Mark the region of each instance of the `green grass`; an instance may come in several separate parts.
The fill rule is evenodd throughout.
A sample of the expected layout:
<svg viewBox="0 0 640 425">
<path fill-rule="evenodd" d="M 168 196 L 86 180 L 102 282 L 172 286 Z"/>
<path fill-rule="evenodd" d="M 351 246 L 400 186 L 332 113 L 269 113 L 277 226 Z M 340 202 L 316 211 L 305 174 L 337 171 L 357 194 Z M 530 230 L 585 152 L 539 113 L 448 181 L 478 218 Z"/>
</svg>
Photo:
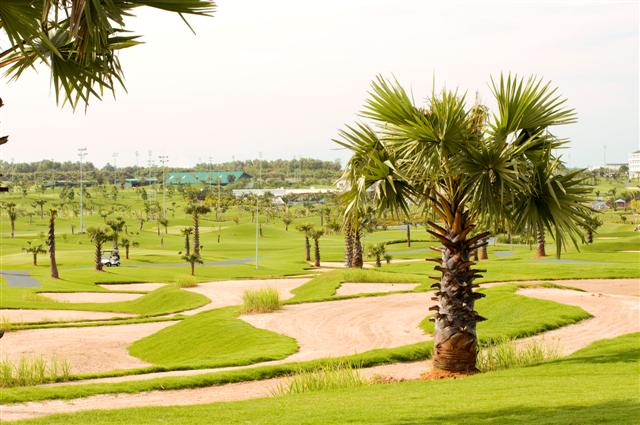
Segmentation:
<svg viewBox="0 0 640 425">
<path fill-rule="evenodd" d="M 145 361 L 170 368 L 207 368 L 244 365 L 265 361 L 281 359 L 297 351 L 298 347 L 296 341 L 292 338 L 269 331 L 256 328 L 237 318 L 239 313 L 238 308 L 231 307 L 204 312 L 187 318 L 176 324 L 135 342 L 129 348 L 130 354 Z"/>
<path fill-rule="evenodd" d="M 637 377 L 640 372 L 640 334 L 633 334 L 610 340 L 599 341 L 567 358 L 531 367 L 486 373 L 458 380 L 418 381 L 373 385 L 289 395 L 281 397 L 234 402 L 174 407 L 158 407 L 95 411 L 66 415 L 59 415 L 23 422 L 31 424 L 144 424 L 149 425 L 170 423 L 175 425 L 199 423 L 244 424 L 341 424 L 350 423 L 387 424 L 536 424 L 635 424 L 640 414 L 640 402 Z"/>
<path fill-rule="evenodd" d="M 278 291 L 274 288 L 264 288 L 253 290 L 246 290 L 243 294 L 243 303 L 241 307 L 242 314 L 257 313 L 266 313 L 276 311 L 282 309 L 282 303 Z"/>
<path fill-rule="evenodd" d="M 22 356 L 16 361 L 10 361 L 6 359 L 0 360 L 0 388 L 16 387 L 20 386 L 35 385 L 52 382 L 67 380 L 70 375 L 70 366 L 68 362 L 54 358 L 47 360 L 42 357 L 30 357 Z"/>
<path fill-rule="evenodd" d="M 82 376 L 87 378 L 176 369 L 190 369 L 197 366 L 229 365 L 229 353 L 217 338 L 211 338 L 211 329 L 233 348 L 241 350 L 231 355 L 234 361 L 243 357 L 249 360 L 255 354 L 245 341 L 241 344 L 236 344 L 236 340 L 246 335 L 267 333 L 271 341 L 281 341 L 282 336 L 253 328 L 249 325 L 235 318 L 238 313 L 237 308 L 225 308 L 196 315 L 135 343 L 131 352 L 135 355 L 144 354 L 143 359 L 152 362 L 166 362 L 166 365 L 141 369 Z M 258 366 L 241 370 L 209 373 L 196 376 L 155 378 L 150 380 L 107 384 L 78 384 L 71 386 L 49 387 L 34 387 L 8 390 L 0 393 L 1 403 L 54 398 L 71 398 L 96 394 L 199 387 L 288 375 L 302 368 L 314 369 L 322 365 L 338 362 L 350 362 L 355 365 L 370 366 L 379 364 L 412 361 L 430 358 L 432 342 L 424 342 L 401 347 L 375 350 L 350 356 L 277 366 Z M 481 323 L 478 330 L 481 340 L 487 343 L 500 338 L 511 338 L 527 336 L 585 319 L 590 316 L 579 308 L 548 301 L 529 298 L 515 294 L 516 285 L 486 289 L 488 297 L 479 301 L 478 309 L 487 308 L 490 320 Z M 200 360 L 204 354 L 208 356 L 206 364 Z M 177 365 L 176 358 L 180 358 L 183 362 Z"/>
<path fill-rule="evenodd" d="M 273 396 L 281 396 L 342 388 L 353 388 L 368 384 L 367 380 L 361 376 L 358 368 L 350 363 L 336 363 L 310 370 L 300 370 L 295 373 L 288 382 L 279 384 L 273 391 Z"/>
<path fill-rule="evenodd" d="M 530 341 L 526 345 L 518 347 L 515 340 L 511 339 L 504 339 L 499 342 L 482 347 L 477 359 L 477 368 L 484 372 L 529 366 L 560 358 L 558 346 L 552 342 L 542 341 Z"/>
</svg>

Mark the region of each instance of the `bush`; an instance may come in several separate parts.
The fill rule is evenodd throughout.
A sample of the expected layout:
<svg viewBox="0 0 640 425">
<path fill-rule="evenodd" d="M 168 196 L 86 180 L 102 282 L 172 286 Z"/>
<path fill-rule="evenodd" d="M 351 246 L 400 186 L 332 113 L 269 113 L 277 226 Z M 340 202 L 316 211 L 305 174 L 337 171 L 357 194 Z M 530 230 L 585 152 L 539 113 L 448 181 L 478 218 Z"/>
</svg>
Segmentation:
<svg viewBox="0 0 640 425">
<path fill-rule="evenodd" d="M 48 363 L 43 357 L 37 358 L 20 357 L 19 361 L 15 363 L 5 359 L 0 362 L 0 388 L 36 385 L 46 383 L 68 380 L 70 375 L 70 366 L 68 361 L 60 361 L 54 358 Z"/>
<path fill-rule="evenodd" d="M 559 358 L 560 356 L 557 346 L 549 346 L 543 341 L 534 341 L 529 343 L 525 346 L 519 347 L 514 339 L 506 339 L 485 347 L 481 349 L 477 359 L 477 368 L 483 372 L 528 366 Z"/>
<path fill-rule="evenodd" d="M 198 283 L 197 279 L 193 276 L 187 275 L 183 275 L 185 276 L 180 276 L 176 277 L 176 286 L 179 288 L 189 288 L 196 287 Z"/>
<path fill-rule="evenodd" d="M 279 384 L 272 392 L 272 396 L 279 396 L 342 388 L 352 388 L 362 386 L 368 384 L 368 381 L 361 376 L 358 368 L 356 368 L 349 363 L 337 363 L 335 364 L 328 364 L 313 370 L 299 370 L 295 375 L 291 376 L 289 381 L 283 384 Z"/>
<path fill-rule="evenodd" d="M 278 291 L 273 288 L 268 287 L 255 290 L 246 290 L 243 295 L 242 313 L 264 313 L 276 311 L 282 308 L 282 303 Z"/>
</svg>

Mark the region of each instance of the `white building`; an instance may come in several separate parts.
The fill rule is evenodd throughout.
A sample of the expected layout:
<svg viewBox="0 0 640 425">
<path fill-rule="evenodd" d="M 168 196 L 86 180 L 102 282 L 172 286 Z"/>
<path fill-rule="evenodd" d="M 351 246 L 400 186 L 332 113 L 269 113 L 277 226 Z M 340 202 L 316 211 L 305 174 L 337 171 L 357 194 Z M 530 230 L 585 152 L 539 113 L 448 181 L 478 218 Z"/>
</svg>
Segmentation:
<svg viewBox="0 0 640 425">
<path fill-rule="evenodd" d="M 630 155 L 628 163 L 629 173 L 629 178 L 631 179 L 636 178 L 640 178 L 640 150 L 637 150 Z"/>
</svg>

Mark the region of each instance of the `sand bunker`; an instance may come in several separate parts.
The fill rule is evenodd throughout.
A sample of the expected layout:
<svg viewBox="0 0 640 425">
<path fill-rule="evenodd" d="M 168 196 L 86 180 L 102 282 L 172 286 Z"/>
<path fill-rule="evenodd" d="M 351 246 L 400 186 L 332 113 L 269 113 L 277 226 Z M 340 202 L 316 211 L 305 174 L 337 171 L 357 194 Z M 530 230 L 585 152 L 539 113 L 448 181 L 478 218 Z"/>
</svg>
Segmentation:
<svg viewBox="0 0 640 425">
<path fill-rule="evenodd" d="M 287 358 L 287 362 L 339 356 L 362 352 L 377 348 L 393 347 L 420 342 L 431 338 L 419 328 L 419 324 L 424 318 L 427 307 L 431 302 L 429 293 L 409 293 L 347 300 L 300 304 L 286 306 L 283 310 L 274 313 L 239 316 L 245 321 L 256 327 L 269 330 L 295 338 L 299 345 L 299 352 Z"/>
<path fill-rule="evenodd" d="M 131 283 L 129 284 L 107 284 L 97 285 L 105 289 L 113 291 L 129 291 L 150 292 L 167 285 L 163 283 Z"/>
<path fill-rule="evenodd" d="M 55 358 L 68 361 L 74 374 L 108 371 L 149 366 L 149 364 L 129 355 L 127 349 L 130 344 L 175 323 L 174 321 L 125 325 L 90 327 L 40 329 L 16 331 L 7 333 L 0 341 L 0 355 L 14 362 L 22 356 L 32 357 Z"/>
<path fill-rule="evenodd" d="M 351 295 L 367 293 L 382 293 L 400 291 L 410 291 L 415 289 L 420 284 L 416 283 L 343 283 L 336 291 L 336 295 Z"/>
<path fill-rule="evenodd" d="M 277 289 L 282 299 L 287 299 L 292 297 L 293 295 L 290 291 L 308 282 L 311 278 L 297 278 L 293 279 L 271 279 L 249 280 L 238 280 L 200 283 L 197 287 L 184 289 L 204 295 L 211 300 L 211 303 L 199 308 L 182 313 L 192 315 L 204 311 L 227 306 L 242 304 L 242 299 L 243 293 L 247 290 L 253 290 L 267 287 L 271 287 Z"/>
<path fill-rule="evenodd" d="M 585 347 L 594 342 L 599 340 L 617 337 L 626 334 L 640 331 L 640 301 L 635 297 L 629 296 L 598 294 L 549 288 L 525 288 L 517 292 L 522 295 L 578 306 L 595 317 L 573 325 L 563 327 L 534 337 L 521 340 L 522 345 L 533 339 L 542 340 L 558 348 L 562 354 L 567 355 Z"/>
<path fill-rule="evenodd" d="M 502 282 L 482 283 L 480 287 L 485 288 L 510 284 L 527 285 L 533 285 L 542 284 L 548 282 L 559 285 L 578 288 L 590 292 L 615 295 L 636 296 L 640 296 L 640 279 L 633 278 L 627 279 L 576 279 L 554 280 L 536 280 L 526 281 Z"/>
<path fill-rule="evenodd" d="M 107 303 L 129 301 L 134 300 L 144 295 L 142 294 L 117 293 L 97 292 L 86 292 L 52 293 L 42 292 L 37 294 L 59 302 L 78 303 Z"/>
<path fill-rule="evenodd" d="M 133 317 L 136 315 L 121 313 L 86 311 L 68 310 L 42 310 L 20 309 L 2 309 L 0 312 L 0 318 L 8 321 L 12 323 L 29 323 L 38 322 L 71 321 L 96 320 L 105 320 L 115 318 L 120 318 Z"/>
</svg>

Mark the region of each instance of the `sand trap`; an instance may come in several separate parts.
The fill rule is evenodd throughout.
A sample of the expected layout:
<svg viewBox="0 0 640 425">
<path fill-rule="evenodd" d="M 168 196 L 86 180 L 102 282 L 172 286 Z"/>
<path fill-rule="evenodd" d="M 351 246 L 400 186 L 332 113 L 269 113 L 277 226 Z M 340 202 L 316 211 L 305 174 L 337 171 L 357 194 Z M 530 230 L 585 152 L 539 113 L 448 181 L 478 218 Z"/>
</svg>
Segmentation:
<svg viewBox="0 0 640 425">
<path fill-rule="evenodd" d="M 144 295 L 142 294 L 117 293 L 97 292 L 73 292 L 65 293 L 41 292 L 37 294 L 59 302 L 78 303 L 105 303 L 129 301 L 134 300 Z"/>
<path fill-rule="evenodd" d="M 128 284 L 105 284 L 97 285 L 105 289 L 113 291 L 129 291 L 150 292 L 166 285 L 165 283 L 132 283 Z"/>
<path fill-rule="evenodd" d="M 321 261 L 321 267 L 332 268 L 344 268 L 346 267 L 344 262 L 339 262 Z M 363 264 L 363 268 L 374 268 L 373 264 L 370 264 L 366 262 Z M 313 266 L 313 262 L 309 262 L 309 264 Z"/>
<path fill-rule="evenodd" d="M 624 251 L 620 251 L 618 252 L 629 253 L 640 253 L 640 250 L 622 250 Z"/>
<path fill-rule="evenodd" d="M 132 317 L 136 316 L 132 314 L 105 312 L 84 311 L 70 310 L 47 310 L 13 309 L 2 309 L 0 312 L 0 318 L 8 321 L 12 323 L 23 323 L 65 321 L 104 320 L 115 318 L 121 318 Z"/>
<path fill-rule="evenodd" d="M 274 313 L 239 316 L 245 321 L 256 327 L 269 330 L 295 338 L 300 346 L 299 351 L 286 359 L 287 362 L 308 360 L 326 357 L 334 357 L 362 352 L 377 348 L 385 348 L 411 344 L 430 339 L 419 327 L 419 323 L 424 319 L 432 293 L 410 293 L 336 301 L 309 303 L 285 306 L 283 310 Z"/>
<path fill-rule="evenodd" d="M 351 295 L 367 293 L 382 293 L 400 291 L 410 291 L 415 289 L 420 284 L 416 283 L 343 283 L 336 291 L 336 295 Z"/>
<path fill-rule="evenodd" d="M 616 295 L 635 296 L 640 296 L 640 279 L 632 278 L 627 279 L 577 279 L 555 280 L 540 280 L 484 283 L 480 285 L 483 288 L 487 288 L 509 284 L 528 285 L 533 285 L 546 283 L 550 283 L 578 288 L 590 292 Z"/>
<path fill-rule="evenodd" d="M 149 364 L 129 355 L 127 349 L 130 344 L 175 323 L 174 321 L 110 326 L 42 329 L 16 331 L 7 333 L 0 341 L 0 357 L 14 361 L 23 356 L 43 357 L 47 359 L 54 358 L 70 361 L 71 372 L 75 374 L 108 371 L 149 366 Z"/>
<path fill-rule="evenodd" d="M 183 289 L 204 295 L 211 300 L 211 303 L 196 309 L 187 311 L 182 314 L 192 315 L 200 312 L 227 306 L 242 304 L 242 297 L 244 292 L 249 289 L 253 290 L 267 287 L 271 287 L 277 289 L 282 299 L 287 299 L 292 297 L 293 295 L 290 291 L 308 282 L 311 278 L 297 278 L 293 279 L 272 279 L 224 281 L 199 283 L 197 287 Z"/>
<path fill-rule="evenodd" d="M 557 346 L 563 355 L 568 355 L 598 340 L 613 338 L 626 334 L 640 331 L 640 300 L 632 296 L 610 295 L 549 288 L 525 288 L 518 291 L 521 295 L 548 300 L 580 307 L 595 317 L 576 324 L 567 326 L 533 337 L 521 340 L 521 344 L 525 344 L 533 339 L 543 340 L 552 345 Z"/>
</svg>

